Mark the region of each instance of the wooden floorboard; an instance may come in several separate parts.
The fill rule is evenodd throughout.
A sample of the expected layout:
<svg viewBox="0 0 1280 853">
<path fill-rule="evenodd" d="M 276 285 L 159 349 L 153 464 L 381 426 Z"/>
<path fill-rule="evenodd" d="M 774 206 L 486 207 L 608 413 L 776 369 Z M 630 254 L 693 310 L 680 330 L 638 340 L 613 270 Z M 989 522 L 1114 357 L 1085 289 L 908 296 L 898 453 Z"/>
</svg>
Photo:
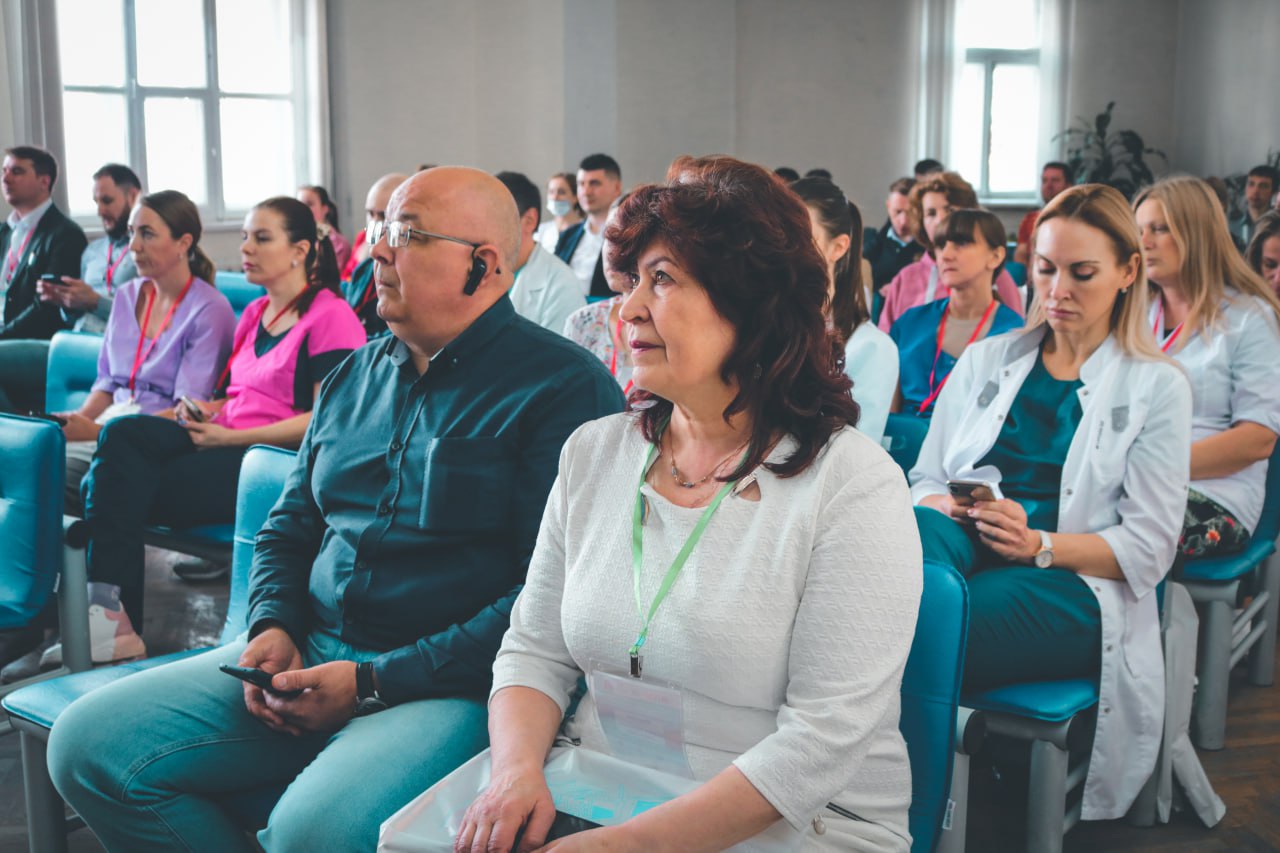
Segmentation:
<svg viewBox="0 0 1280 853">
<path fill-rule="evenodd" d="M 1198 853 L 1280 851 L 1280 689 L 1251 687 L 1238 670 L 1231 689 L 1225 749 L 1215 752 L 1198 752 L 1211 782 L 1226 804 L 1228 813 L 1218 827 L 1205 829 L 1192 814 L 1176 814 L 1171 824 L 1149 828 L 1134 828 L 1121 821 L 1082 823 L 1066 837 L 1065 853 L 1143 853 L 1147 851 Z M 187 584 L 176 579 L 169 568 L 176 555 L 155 549 L 147 549 L 147 618 L 144 636 L 153 655 L 211 644 L 219 635 L 227 601 L 227 583 Z M 1016 779 L 1000 785 L 989 773 L 974 775 L 968 851 L 972 853 L 1000 853 L 1022 849 L 1022 820 Z M 0 737 L 0 853 L 20 853 L 27 850 L 18 737 Z M 70 853 L 100 853 L 102 849 L 90 832 L 81 830 L 70 837 Z"/>
</svg>

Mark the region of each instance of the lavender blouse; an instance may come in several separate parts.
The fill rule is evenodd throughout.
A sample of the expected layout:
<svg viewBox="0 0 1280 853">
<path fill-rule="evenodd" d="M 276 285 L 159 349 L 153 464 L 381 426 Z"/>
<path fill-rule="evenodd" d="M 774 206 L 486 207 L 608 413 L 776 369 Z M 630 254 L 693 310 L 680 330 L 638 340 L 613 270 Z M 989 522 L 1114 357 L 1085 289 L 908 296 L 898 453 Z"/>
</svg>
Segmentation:
<svg viewBox="0 0 1280 853">
<path fill-rule="evenodd" d="M 137 313 L 139 291 L 145 279 L 135 278 L 117 289 L 108 322 L 98 365 L 98 376 L 92 390 L 110 393 L 114 402 L 126 402 L 133 396 L 143 413 L 153 413 L 172 406 L 180 396 L 186 395 L 199 400 L 208 400 L 230 351 L 236 319 L 228 300 L 212 285 L 200 279 L 195 280 L 157 340 L 144 339 L 141 350 L 144 359 L 139 366 L 132 395 L 128 385 L 141 334 Z"/>
</svg>

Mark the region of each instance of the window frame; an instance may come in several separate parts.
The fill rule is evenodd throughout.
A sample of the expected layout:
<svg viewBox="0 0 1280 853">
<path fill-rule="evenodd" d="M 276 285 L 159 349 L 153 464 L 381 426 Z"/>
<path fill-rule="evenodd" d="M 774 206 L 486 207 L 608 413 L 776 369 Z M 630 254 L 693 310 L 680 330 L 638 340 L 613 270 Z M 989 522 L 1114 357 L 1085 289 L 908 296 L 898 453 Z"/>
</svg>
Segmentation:
<svg viewBox="0 0 1280 853">
<path fill-rule="evenodd" d="M 974 184 L 975 190 L 981 199 L 1019 202 L 1028 198 L 1030 194 L 1022 192 L 995 192 L 990 189 L 990 173 L 991 136 L 993 89 L 995 72 L 998 66 L 1031 66 L 1042 72 L 1041 49 L 1036 48 L 1018 50 L 991 48 L 966 48 L 962 66 L 980 65 L 983 75 L 983 109 L 980 150 L 980 174 Z M 1030 196 L 1034 197 L 1038 181 L 1034 181 Z M 951 140 L 947 139 L 949 150 Z"/>
<path fill-rule="evenodd" d="M 307 20 L 323 6 L 306 0 L 288 0 L 292 85 L 287 94 L 237 92 L 220 88 L 217 41 L 217 0 L 200 0 L 204 26 L 205 85 L 199 87 L 145 86 L 138 82 L 137 59 L 136 0 L 121 0 L 123 13 L 125 78 L 123 86 L 59 84 L 56 96 L 61 100 L 65 92 L 123 96 L 127 112 L 126 128 L 129 162 L 148 191 L 155 189 L 149 184 L 146 137 L 145 104 L 148 98 L 182 98 L 200 102 L 204 124 L 205 189 L 206 201 L 197 206 L 208 226 L 238 226 L 248 207 L 230 206 L 225 202 L 222 171 L 221 101 L 225 98 L 282 102 L 292 105 L 295 159 L 297 166 L 294 176 L 294 185 L 318 182 L 315 177 L 321 164 L 314 163 L 313 146 L 308 143 L 309 133 L 322 133 L 322 150 L 328 150 L 328 129 L 315 120 L 313 91 L 324 88 L 324 79 L 308 72 L 308 56 L 315 55 L 319 68 L 323 70 L 324 46 L 310 46 L 307 40 L 324 29 Z M 82 213 L 73 217 L 79 222 L 97 225 L 97 217 Z"/>
<path fill-rule="evenodd" d="M 982 205 L 1000 208 L 1039 207 L 1039 170 L 1028 193 L 991 193 L 988 188 L 992 90 L 992 78 L 997 65 L 1035 65 L 1040 71 L 1039 115 L 1032 118 L 1037 126 L 1037 171 L 1044 162 L 1062 159 L 1062 141 L 1058 136 L 1068 123 L 1065 114 L 1068 46 L 1075 0 L 1039 0 L 1039 46 L 1024 49 L 962 48 L 956 44 L 957 34 L 956 22 L 963 0 L 921 0 L 920 99 L 917 110 L 917 157 L 939 157 L 950 167 L 955 161 L 952 134 L 952 106 L 959 79 L 969 61 L 983 66 L 984 91 L 981 174 L 963 176 L 972 183 Z"/>
</svg>

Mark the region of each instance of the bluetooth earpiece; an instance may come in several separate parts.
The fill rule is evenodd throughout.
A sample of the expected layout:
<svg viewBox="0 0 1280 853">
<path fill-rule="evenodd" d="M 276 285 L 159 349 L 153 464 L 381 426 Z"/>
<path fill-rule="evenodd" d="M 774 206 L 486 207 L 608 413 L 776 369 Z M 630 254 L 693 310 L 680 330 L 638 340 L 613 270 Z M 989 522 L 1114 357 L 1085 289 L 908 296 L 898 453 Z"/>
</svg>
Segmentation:
<svg viewBox="0 0 1280 853">
<path fill-rule="evenodd" d="M 464 284 L 463 293 L 469 296 L 474 294 L 482 280 L 488 271 L 487 263 L 484 259 L 476 256 L 473 251 L 473 263 L 466 280 Z"/>
</svg>

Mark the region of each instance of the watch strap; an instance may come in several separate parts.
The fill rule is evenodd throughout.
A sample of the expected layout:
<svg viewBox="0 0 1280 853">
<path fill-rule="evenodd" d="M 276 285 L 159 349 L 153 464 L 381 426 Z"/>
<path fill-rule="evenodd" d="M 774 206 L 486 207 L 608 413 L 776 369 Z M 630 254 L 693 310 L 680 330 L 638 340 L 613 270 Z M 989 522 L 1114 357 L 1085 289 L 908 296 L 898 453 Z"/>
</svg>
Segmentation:
<svg viewBox="0 0 1280 853">
<path fill-rule="evenodd" d="M 357 701 L 373 698 L 380 699 L 375 686 L 372 662 L 361 662 L 356 665 L 356 691 Z"/>
</svg>

